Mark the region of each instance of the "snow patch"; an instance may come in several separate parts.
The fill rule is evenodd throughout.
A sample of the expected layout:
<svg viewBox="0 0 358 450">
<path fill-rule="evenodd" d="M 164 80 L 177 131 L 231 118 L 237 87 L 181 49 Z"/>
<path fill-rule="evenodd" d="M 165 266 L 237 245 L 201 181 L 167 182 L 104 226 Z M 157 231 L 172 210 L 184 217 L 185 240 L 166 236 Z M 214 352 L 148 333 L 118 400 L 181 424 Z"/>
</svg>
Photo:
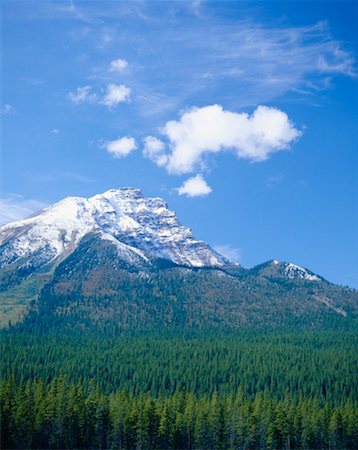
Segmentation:
<svg viewBox="0 0 358 450">
<path fill-rule="evenodd" d="M 283 272 L 288 278 L 295 279 L 303 279 L 311 281 L 320 281 L 320 278 L 306 269 L 304 268 L 291 263 L 285 263 L 283 268 Z"/>
</svg>

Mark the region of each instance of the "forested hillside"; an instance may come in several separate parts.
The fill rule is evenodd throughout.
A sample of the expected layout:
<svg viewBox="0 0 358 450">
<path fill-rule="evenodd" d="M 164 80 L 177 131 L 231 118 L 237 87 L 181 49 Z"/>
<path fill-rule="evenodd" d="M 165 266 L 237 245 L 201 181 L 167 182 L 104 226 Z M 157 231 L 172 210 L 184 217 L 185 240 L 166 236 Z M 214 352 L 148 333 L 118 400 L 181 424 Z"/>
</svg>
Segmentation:
<svg viewBox="0 0 358 450">
<path fill-rule="evenodd" d="M 352 331 L 304 331 L 296 332 L 261 330 L 246 330 L 234 333 L 208 331 L 180 336 L 178 333 L 150 332 L 130 336 L 80 335 L 68 335 L 24 334 L 3 332 L 0 349 L 1 373 L 3 377 L 14 376 L 17 381 L 26 381 L 33 378 L 43 378 L 47 381 L 64 373 L 72 383 L 80 380 L 84 389 L 94 382 L 106 394 L 120 387 L 134 395 L 146 393 L 154 396 L 174 394 L 179 388 L 197 395 L 212 394 L 216 389 L 220 393 L 230 394 L 241 387 L 246 396 L 251 396 L 264 389 L 273 397 L 282 399 L 288 391 L 295 399 L 314 396 L 321 402 L 328 401 L 334 405 L 347 400 L 354 400 L 358 390 L 358 381 L 356 376 L 358 336 Z"/>
<path fill-rule="evenodd" d="M 33 301 L 31 309 L 18 328 L 25 330 L 64 330 L 100 328 L 104 330 L 113 329 L 129 330 L 158 327 L 163 328 L 195 329 L 208 327 L 219 329 L 236 329 L 244 327 L 291 326 L 315 327 L 324 324 L 348 324 L 357 316 L 358 291 L 333 285 L 325 281 L 316 282 L 303 279 L 289 279 L 239 267 L 229 267 L 221 270 L 208 268 L 194 269 L 174 266 L 167 261 L 158 260 L 156 270 L 143 272 L 114 265 L 107 253 L 93 254 L 93 248 L 81 248 L 57 267 L 52 279 L 44 286 L 38 301 Z"/>
</svg>

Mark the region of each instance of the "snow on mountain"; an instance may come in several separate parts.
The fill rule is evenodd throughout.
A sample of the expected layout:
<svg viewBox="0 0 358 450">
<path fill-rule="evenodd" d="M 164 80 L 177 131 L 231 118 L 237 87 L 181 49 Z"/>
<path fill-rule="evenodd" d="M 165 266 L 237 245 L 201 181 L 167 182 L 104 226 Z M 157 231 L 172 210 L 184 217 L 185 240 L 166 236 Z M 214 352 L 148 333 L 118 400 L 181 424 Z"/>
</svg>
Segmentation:
<svg viewBox="0 0 358 450">
<path fill-rule="evenodd" d="M 275 260 L 271 260 L 268 265 L 276 269 L 280 275 L 292 279 L 302 279 L 310 281 L 319 281 L 323 279 L 306 269 L 300 266 L 287 262 L 282 262 Z"/>
<path fill-rule="evenodd" d="M 288 278 L 295 279 L 303 279 L 311 281 L 320 281 L 321 279 L 316 275 L 304 268 L 291 263 L 284 263 L 283 266 L 283 272 Z"/>
<path fill-rule="evenodd" d="M 0 268 L 19 261 L 36 268 L 59 258 L 63 258 L 73 251 L 84 236 L 89 233 L 98 233 L 102 239 L 110 240 L 117 246 L 119 256 L 127 260 L 131 254 L 146 260 L 156 258 L 164 258 L 179 264 L 191 267 L 220 266 L 228 262 L 225 258 L 213 250 L 205 243 L 194 238 L 190 229 L 181 225 L 173 211 L 169 210 L 165 202 L 160 198 L 144 198 L 140 190 L 131 188 L 113 189 L 90 198 L 68 197 L 23 220 L 4 225 L 0 229 Z"/>
</svg>

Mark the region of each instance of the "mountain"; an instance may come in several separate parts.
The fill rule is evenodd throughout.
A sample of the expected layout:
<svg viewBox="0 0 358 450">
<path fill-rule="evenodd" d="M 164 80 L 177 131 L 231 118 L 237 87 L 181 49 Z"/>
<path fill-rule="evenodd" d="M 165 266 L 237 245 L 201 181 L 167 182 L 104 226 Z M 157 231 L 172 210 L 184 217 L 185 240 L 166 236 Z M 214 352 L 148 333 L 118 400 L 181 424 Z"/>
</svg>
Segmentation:
<svg viewBox="0 0 358 450">
<path fill-rule="evenodd" d="M 155 259 L 160 258 L 191 267 L 219 266 L 229 262 L 203 242 L 195 239 L 189 228 L 181 226 L 174 212 L 169 210 L 166 203 L 160 198 L 144 198 L 139 189 L 127 188 L 108 191 L 90 198 L 69 197 L 24 220 L 6 225 L 0 228 L 0 268 L 15 264 L 30 273 L 49 263 L 66 257 L 76 248 L 83 237 L 90 233 L 97 233 L 100 239 L 112 242 L 117 248 L 119 257 L 135 264 L 146 264 Z"/>
<path fill-rule="evenodd" d="M 255 267 L 251 272 L 261 276 L 271 278 L 282 278 L 303 280 L 319 282 L 320 281 L 325 281 L 323 278 L 315 274 L 309 270 L 305 268 L 296 265 L 292 263 L 284 262 L 280 262 L 276 260 L 271 260 Z"/>
<path fill-rule="evenodd" d="M 139 326 L 221 326 L 235 328 L 243 325 L 279 323 L 283 320 L 316 323 L 327 317 L 353 318 L 357 311 L 357 291 L 333 285 L 310 271 L 291 263 L 272 260 L 250 269 L 233 264 L 202 241 L 195 239 L 190 229 L 181 225 L 176 216 L 161 198 L 144 198 L 140 190 L 132 188 L 110 190 L 90 198 L 69 197 L 23 220 L 0 227 L 0 284 L 2 324 L 14 323 L 25 319 L 25 323 L 56 323 L 86 326 L 110 324 L 124 327 Z"/>
</svg>

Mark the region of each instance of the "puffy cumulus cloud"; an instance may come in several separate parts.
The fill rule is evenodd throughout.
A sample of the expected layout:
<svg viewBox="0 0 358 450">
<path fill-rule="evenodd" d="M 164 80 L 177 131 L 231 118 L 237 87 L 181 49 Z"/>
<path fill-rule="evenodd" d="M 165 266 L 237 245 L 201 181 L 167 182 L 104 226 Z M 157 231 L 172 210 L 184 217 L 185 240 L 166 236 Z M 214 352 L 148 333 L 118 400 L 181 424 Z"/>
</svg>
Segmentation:
<svg viewBox="0 0 358 450">
<path fill-rule="evenodd" d="M 126 60 L 122 59 L 118 59 L 111 61 L 109 69 L 112 72 L 122 72 L 127 68 L 128 64 L 128 63 Z"/>
<path fill-rule="evenodd" d="M 234 263 L 239 263 L 240 257 L 240 250 L 234 247 L 229 244 L 225 244 L 221 245 L 216 245 L 212 248 L 216 251 L 225 257 L 230 261 Z"/>
<path fill-rule="evenodd" d="M 92 88 L 91 86 L 87 85 L 88 86 L 78 87 L 75 92 L 70 92 L 69 91 L 68 96 L 71 101 L 76 104 L 79 104 L 87 102 L 93 103 L 97 100 L 97 96 L 96 94 L 91 92 Z"/>
<path fill-rule="evenodd" d="M 238 158 L 242 158 L 257 162 L 263 161 L 269 158 L 272 154 L 289 148 L 290 144 L 300 136 L 301 132 L 295 128 L 285 112 L 272 107 L 260 106 L 251 114 L 226 111 L 220 105 L 216 104 L 200 108 L 193 108 L 183 113 L 179 121 L 170 121 L 166 123 L 162 130 L 163 135 L 169 140 L 169 152 L 165 166 L 169 173 L 181 174 L 192 172 L 197 167 L 203 164 L 203 158 L 210 153 L 216 153 L 227 150 L 232 150 Z"/>
<path fill-rule="evenodd" d="M 102 103 L 107 106 L 111 107 L 115 106 L 119 103 L 129 100 L 131 89 L 128 87 L 124 85 L 109 84 L 107 87 L 105 96 L 104 97 Z"/>
<path fill-rule="evenodd" d="M 168 157 L 165 153 L 165 144 L 160 140 L 155 137 L 151 136 L 147 136 L 144 140 L 144 145 L 143 154 L 145 157 L 150 159 L 154 162 L 161 167 L 165 166 L 168 162 Z"/>
<path fill-rule="evenodd" d="M 116 140 L 106 142 L 101 146 L 104 148 L 115 158 L 122 158 L 127 156 L 133 151 L 137 148 L 136 142 L 134 138 L 125 136 Z"/>
<path fill-rule="evenodd" d="M 194 177 L 190 178 L 183 183 L 177 190 L 179 195 L 185 195 L 189 197 L 205 196 L 212 192 L 211 188 L 203 178 L 202 175 L 199 174 Z"/>
</svg>

